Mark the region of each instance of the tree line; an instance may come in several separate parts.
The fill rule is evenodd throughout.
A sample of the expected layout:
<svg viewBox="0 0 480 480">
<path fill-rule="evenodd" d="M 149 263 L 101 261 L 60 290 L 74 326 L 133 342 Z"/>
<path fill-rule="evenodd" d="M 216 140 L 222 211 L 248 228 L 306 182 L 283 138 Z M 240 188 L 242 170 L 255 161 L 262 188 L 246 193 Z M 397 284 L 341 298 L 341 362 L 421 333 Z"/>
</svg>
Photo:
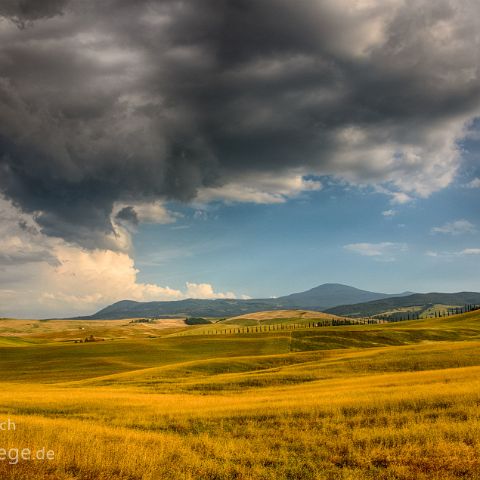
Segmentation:
<svg viewBox="0 0 480 480">
<path fill-rule="evenodd" d="M 480 305 L 474 304 L 466 304 L 463 306 L 459 306 L 447 308 L 440 310 L 435 310 L 430 318 L 441 318 L 466 313 L 480 309 Z M 393 322 L 413 320 L 418 320 L 425 317 L 420 316 L 427 310 L 416 312 L 396 312 L 389 314 L 377 315 L 376 318 L 379 318 L 389 322 Z"/>
<path fill-rule="evenodd" d="M 238 327 L 237 326 L 229 328 L 207 330 L 201 333 L 208 335 L 235 334 L 260 333 L 278 331 L 288 331 L 302 329 L 307 329 L 325 327 L 329 327 L 355 325 L 370 325 L 388 323 L 384 320 L 375 318 L 343 319 L 331 318 L 333 319 L 323 319 L 319 321 L 311 321 L 298 324 L 284 323 Z"/>
</svg>

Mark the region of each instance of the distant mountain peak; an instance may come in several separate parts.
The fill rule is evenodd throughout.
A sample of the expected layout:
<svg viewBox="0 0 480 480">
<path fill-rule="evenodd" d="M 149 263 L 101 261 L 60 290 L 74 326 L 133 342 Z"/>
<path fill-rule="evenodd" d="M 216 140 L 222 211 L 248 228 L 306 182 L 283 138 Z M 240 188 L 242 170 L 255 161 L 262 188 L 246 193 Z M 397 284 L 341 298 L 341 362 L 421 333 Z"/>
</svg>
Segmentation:
<svg viewBox="0 0 480 480">
<path fill-rule="evenodd" d="M 300 309 L 321 311 L 341 305 L 365 302 L 392 297 L 391 295 L 363 290 L 351 286 L 338 283 L 325 283 L 306 291 L 275 298 L 241 300 L 243 299 L 187 299 L 175 301 L 139 302 L 131 300 L 122 300 L 106 307 L 88 318 L 93 319 L 110 319 L 144 317 L 190 316 L 227 317 L 262 311 L 288 309 Z"/>
</svg>

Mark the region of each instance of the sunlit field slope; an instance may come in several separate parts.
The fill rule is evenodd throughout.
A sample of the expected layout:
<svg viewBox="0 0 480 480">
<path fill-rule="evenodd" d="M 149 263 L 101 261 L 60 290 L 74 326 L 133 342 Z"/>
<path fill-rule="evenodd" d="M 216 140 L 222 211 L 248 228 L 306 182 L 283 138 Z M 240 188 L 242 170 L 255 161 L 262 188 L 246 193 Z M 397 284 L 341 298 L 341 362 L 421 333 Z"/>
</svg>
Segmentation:
<svg viewBox="0 0 480 480">
<path fill-rule="evenodd" d="M 327 313 L 307 310 L 293 309 L 288 310 L 278 310 L 264 311 L 226 318 L 214 319 L 192 319 L 193 321 L 198 320 L 204 320 L 203 324 L 199 324 L 194 328 L 178 330 L 174 335 L 198 335 L 240 333 L 257 333 L 278 331 L 285 330 L 295 330 L 317 326 L 331 326 L 345 324 L 385 323 L 385 321 L 379 319 L 353 318 L 342 317 Z"/>
<path fill-rule="evenodd" d="M 247 314 L 230 318 L 222 321 L 222 323 L 240 325 L 245 321 L 250 321 L 258 324 L 263 323 L 273 323 L 286 320 L 297 320 L 295 321 L 314 319 L 331 319 L 335 318 L 337 319 L 342 318 L 337 316 L 316 311 L 302 310 L 275 310 L 273 311 L 265 311 Z"/>
<path fill-rule="evenodd" d="M 15 422 L 16 430 L 0 432 L 0 449 L 44 448 L 54 451 L 54 460 L 17 461 L 0 460 L 0 478 L 9 480 L 54 479 L 108 480 L 209 479 L 412 479 L 480 479 L 480 312 L 463 315 L 383 325 L 355 325 L 257 333 L 212 335 L 178 335 L 191 329 L 176 323 L 164 329 L 150 325 L 102 322 L 102 339 L 98 329 L 83 323 L 65 324 L 2 321 L 0 327 L 0 418 Z M 73 343 L 81 328 L 98 336 L 97 342 Z"/>
</svg>

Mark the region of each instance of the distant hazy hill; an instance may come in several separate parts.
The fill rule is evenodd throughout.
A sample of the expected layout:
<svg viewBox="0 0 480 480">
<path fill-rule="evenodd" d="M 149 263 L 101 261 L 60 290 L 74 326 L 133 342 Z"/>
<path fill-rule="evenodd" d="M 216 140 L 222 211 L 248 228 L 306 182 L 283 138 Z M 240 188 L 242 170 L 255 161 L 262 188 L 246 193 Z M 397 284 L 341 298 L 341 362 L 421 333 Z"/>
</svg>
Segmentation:
<svg viewBox="0 0 480 480">
<path fill-rule="evenodd" d="M 190 299 L 175 301 L 139 302 L 124 300 L 111 305 L 88 317 L 81 317 L 92 319 L 113 319 L 143 317 L 192 316 L 203 317 L 230 317 L 259 311 L 293 309 L 307 309 L 320 311 L 340 305 L 362 302 L 392 297 L 388 294 L 371 292 L 340 284 L 325 284 L 307 291 L 293 294 L 278 298 L 241 300 L 233 299 L 220 299 L 212 300 Z"/>
<path fill-rule="evenodd" d="M 255 300 L 217 299 L 213 300 L 193 299 L 188 299 L 177 301 L 139 302 L 126 300 L 115 303 L 103 309 L 91 316 L 82 318 L 95 319 L 114 319 L 144 317 L 179 317 L 183 316 L 204 317 L 225 317 L 263 310 L 270 310 L 276 307 L 267 301 Z"/>
<path fill-rule="evenodd" d="M 339 306 L 326 310 L 326 312 L 341 316 L 370 316 L 379 314 L 399 308 L 442 304 L 440 305 L 461 306 L 468 304 L 480 304 L 480 293 L 472 292 L 460 292 L 458 293 L 438 293 L 416 294 L 398 297 L 393 297 L 362 303 L 352 304 Z"/>
<path fill-rule="evenodd" d="M 291 294 L 277 299 L 280 304 L 288 307 L 325 309 L 340 305 L 365 302 L 392 297 L 396 297 L 397 295 L 392 295 L 361 290 L 350 286 L 339 284 L 327 283 L 304 292 Z M 401 295 L 407 295 L 412 292 L 407 292 Z"/>
</svg>

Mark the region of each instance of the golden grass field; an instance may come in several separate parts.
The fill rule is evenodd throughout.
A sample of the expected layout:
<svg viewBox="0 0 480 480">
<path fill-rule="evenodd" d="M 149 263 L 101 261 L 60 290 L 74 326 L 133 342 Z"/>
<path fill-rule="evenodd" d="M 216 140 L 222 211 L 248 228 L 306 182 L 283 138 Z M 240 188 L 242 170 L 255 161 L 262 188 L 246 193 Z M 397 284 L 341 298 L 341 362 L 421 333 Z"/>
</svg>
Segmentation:
<svg viewBox="0 0 480 480">
<path fill-rule="evenodd" d="M 255 321 L 259 324 L 266 322 L 274 322 L 275 320 L 294 319 L 298 321 L 306 319 L 337 319 L 344 318 L 338 316 L 322 312 L 306 310 L 275 310 L 271 311 L 264 311 L 236 316 L 222 321 L 222 323 L 229 324 L 242 325 L 244 320 L 250 320 Z"/>
<path fill-rule="evenodd" d="M 179 335 L 197 327 L 186 327 L 180 322 L 139 325 L 121 321 L 0 321 L 0 422 L 9 418 L 16 423 L 15 431 L 0 431 L 0 449 L 46 448 L 55 452 L 55 460 L 17 462 L 0 461 L 1 480 L 72 479 L 90 480 L 229 479 L 373 479 L 431 480 L 480 479 L 480 311 L 453 317 L 367 326 L 360 325 L 233 335 Z M 73 344 L 72 339 L 91 334 L 104 340 L 100 342 Z"/>
</svg>

